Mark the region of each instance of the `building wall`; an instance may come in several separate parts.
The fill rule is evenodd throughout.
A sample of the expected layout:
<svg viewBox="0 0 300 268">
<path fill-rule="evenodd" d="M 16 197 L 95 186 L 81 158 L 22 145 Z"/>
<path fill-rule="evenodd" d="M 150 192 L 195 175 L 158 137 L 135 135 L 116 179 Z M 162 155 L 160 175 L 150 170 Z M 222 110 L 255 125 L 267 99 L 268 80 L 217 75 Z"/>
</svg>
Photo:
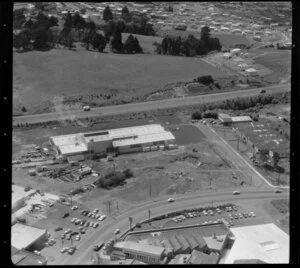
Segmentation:
<svg viewBox="0 0 300 268">
<path fill-rule="evenodd" d="M 160 264 L 161 256 L 159 255 L 154 256 L 156 255 L 149 254 L 146 252 L 137 252 L 130 250 L 124 249 L 123 251 L 126 255 L 129 258 L 133 258 L 146 263 L 151 264 Z"/>
<path fill-rule="evenodd" d="M 111 148 L 112 146 L 112 142 L 111 140 L 108 140 L 104 141 L 100 141 L 91 143 L 91 146 L 89 142 L 89 145 L 91 149 L 92 149 L 94 153 L 103 153 L 107 151 L 107 149 Z"/>
</svg>

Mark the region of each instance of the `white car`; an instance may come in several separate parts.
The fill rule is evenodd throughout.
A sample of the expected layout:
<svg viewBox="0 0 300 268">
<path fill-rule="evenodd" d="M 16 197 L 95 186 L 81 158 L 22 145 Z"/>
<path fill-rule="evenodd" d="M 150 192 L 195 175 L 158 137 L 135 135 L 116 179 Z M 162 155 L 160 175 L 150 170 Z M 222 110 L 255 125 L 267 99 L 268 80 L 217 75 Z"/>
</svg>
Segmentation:
<svg viewBox="0 0 300 268">
<path fill-rule="evenodd" d="M 93 212 L 95 213 L 99 212 L 99 209 L 97 208 L 95 208 Z"/>
<path fill-rule="evenodd" d="M 174 198 L 170 198 L 172 197 L 168 198 L 168 200 L 166 201 L 170 202 L 174 202 L 175 201 Z"/>
<path fill-rule="evenodd" d="M 99 223 L 98 222 L 94 223 L 94 226 L 92 227 L 97 228 L 99 224 Z"/>
<path fill-rule="evenodd" d="M 77 241 L 81 240 L 80 239 L 80 236 L 78 234 L 75 239 Z"/>
<path fill-rule="evenodd" d="M 115 235 L 119 234 L 120 232 L 119 228 L 118 230 L 117 228 L 114 232 Z"/>
<path fill-rule="evenodd" d="M 233 191 L 233 195 L 240 195 L 240 192 L 237 191 Z"/>
<path fill-rule="evenodd" d="M 65 247 L 61 249 L 60 252 L 63 253 L 67 252 L 69 250 L 67 249 L 69 248 Z"/>
</svg>

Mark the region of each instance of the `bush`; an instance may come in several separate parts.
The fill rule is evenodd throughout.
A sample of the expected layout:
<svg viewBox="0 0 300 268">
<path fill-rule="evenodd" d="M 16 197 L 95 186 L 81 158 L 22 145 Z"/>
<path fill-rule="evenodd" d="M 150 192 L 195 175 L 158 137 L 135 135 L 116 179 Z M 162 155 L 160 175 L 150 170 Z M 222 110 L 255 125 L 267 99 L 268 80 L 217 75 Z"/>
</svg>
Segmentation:
<svg viewBox="0 0 300 268">
<path fill-rule="evenodd" d="M 203 118 L 210 118 L 217 119 L 218 117 L 218 113 L 214 111 L 205 111 L 203 114 Z"/>
<path fill-rule="evenodd" d="M 131 169 L 127 168 L 129 169 L 124 170 L 123 173 L 126 179 L 127 178 L 133 177 L 133 173 Z"/>
<path fill-rule="evenodd" d="M 194 120 L 198 120 L 202 119 L 202 114 L 199 112 L 197 111 L 192 114 L 192 119 Z"/>
<path fill-rule="evenodd" d="M 207 76 L 202 76 L 195 79 L 195 82 L 198 82 L 208 86 L 209 85 L 213 83 L 214 83 L 214 81 L 211 75 L 205 75 Z"/>
</svg>

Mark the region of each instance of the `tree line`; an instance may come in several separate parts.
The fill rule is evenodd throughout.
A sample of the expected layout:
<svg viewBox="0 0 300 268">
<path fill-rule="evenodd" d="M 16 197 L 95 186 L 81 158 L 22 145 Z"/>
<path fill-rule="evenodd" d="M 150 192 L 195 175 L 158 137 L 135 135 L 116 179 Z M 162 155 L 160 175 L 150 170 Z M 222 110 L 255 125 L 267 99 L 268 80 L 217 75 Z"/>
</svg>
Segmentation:
<svg viewBox="0 0 300 268">
<path fill-rule="evenodd" d="M 14 12 L 14 27 L 15 31 L 13 35 L 13 45 L 16 49 L 25 51 L 33 49 L 46 49 L 55 48 L 58 44 L 73 50 L 75 42 L 81 42 L 85 46 L 87 50 L 94 49 L 102 53 L 107 44 L 110 43 L 112 51 L 126 53 L 141 53 L 142 49 L 137 38 L 130 35 L 123 45 L 122 38 L 121 34 L 123 25 L 122 22 L 118 22 L 110 21 L 109 24 L 111 27 L 105 27 L 104 36 L 97 30 L 97 25 L 92 21 L 85 21 L 78 12 L 73 15 L 69 13 L 65 16 L 62 30 L 58 26 L 58 18 L 51 16 L 49 17 L 41 12 L 34 18 L 27 20 L 24 15 L 24 10 Z"/>
<path fill-rule="evenodd" d="M 209 27 L 205 26 L 201 30 L 200 40 L 193 35 L 190 35 L 186 38 L 181 38 L 181 36 L 175 37 L 167 35 L 163 39 L 161 43 L 155 42 L 153 44 L 156 48 L 156 53 L 166 55 L 181 56 L 186 56 L 191 57 L 199 55 L 205 55 L 212 51 L 221 51 L 222 47 L 218 38 L 214 38 L 210 37 L 210 32 Z"/>
<path fill-rule="evenodd" d="M 109 28 L 114 27 L 117 23 L 121 23 L 122 25 L 122 31 L 120 32 L 127 33 L 135 34 L 148 35 L 155 35 L 155 32 L 147 17 L 145 15 L 141 14 L 135 14 L 131 13 L 127 7 L 128 6 L 124 6 L 121 12 L 121 15 L 119 19 L 114 18 L 112 12 L 109 7 L 108 5 L 104 10 L 103 13 L 103 19 L 106 23 L 105 28 Z"/>
</svg>

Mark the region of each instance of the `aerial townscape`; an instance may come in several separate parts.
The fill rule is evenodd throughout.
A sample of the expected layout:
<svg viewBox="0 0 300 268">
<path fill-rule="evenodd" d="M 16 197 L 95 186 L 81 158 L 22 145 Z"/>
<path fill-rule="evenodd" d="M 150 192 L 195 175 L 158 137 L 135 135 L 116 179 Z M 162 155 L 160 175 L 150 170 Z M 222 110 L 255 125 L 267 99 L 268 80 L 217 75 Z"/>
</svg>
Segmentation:
<svg viewBox="0 0 300 268">
<path fill-rule="evenodd" d="M 290 250 L 289 243 L 290 126 L 292 23 L 292 6 L 290 2 L 213 2 L 15 2 L 13 9 L 13 109 L 11 252 L 11 262 L 16 265 L 57 265 L 206 264 L 254 264 L 289 263 Z"/>
</svg>

